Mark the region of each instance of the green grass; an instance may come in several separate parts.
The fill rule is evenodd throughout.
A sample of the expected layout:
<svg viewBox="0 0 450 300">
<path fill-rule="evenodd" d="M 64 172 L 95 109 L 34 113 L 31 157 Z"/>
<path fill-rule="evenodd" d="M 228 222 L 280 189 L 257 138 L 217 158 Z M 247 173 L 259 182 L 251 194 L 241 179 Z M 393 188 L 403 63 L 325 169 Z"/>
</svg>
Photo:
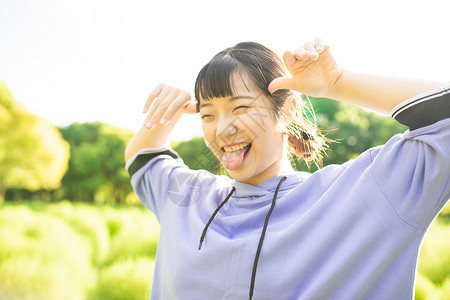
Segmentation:
<svg viewBox="0 0 450 300">
<path fill-rule="evenodd" d="M 64 221 L 47 213 L 32 211 L 25 206 L 4 207 L 0 212 L 0 272 L 0 299 L 49 299 L 49 295 L 54 299 L 84 299 L 87 291 L 96 278 L 96 274 L 91 263 L 92 248 L 89 242 Z"/>
<path fill-rule="evenodd" d="M 158 239 L 159 227 L 155 217 L 142 207 L 125 207 L 97 206 L 64 202 L 53 204 L 47 204 L 40 202 L 34 203 L 6 204 L 0 207 L 0 299 L 18 300 L 27 299 L 39 300 L 64 299 L 72 300 L 85 299 L 148 299 L 153 271 L 153 264 Z"/>
<path fill-rule="evenodd" d="M 63 201 L 59 203 L 49 204 L 41 202 L 6 203 L 0 207 L 0 299 L 19 300 L 61 299 L 76 300 L 82 299 L 95 300 L 107 300 L 148 299 L 150 293 L 159 229 L 157 219 L 142 206 L 127 206 L 117 207 L 104 205 L 100 206 Z M 418 276 L 416 282 L 416 300 L 445 300 L 450 293 L 450 216 L 444 211 L 445 216 L 440 216 L 435 220 L 425 238 L 419 259 Z"/>
<path fill-rule="evenodd" d="M 442 215 L 435 220 L 430 227 L 426 235 L 420 252 L 418 268 L 418 276 L 416 280 L 416 300 L 446 300 L 450 299 L 450 238 L 450 216 L 446 215 Z"/>
<path fill-rule="evenodd" d="M 153 259 L 145 257 L 139 258 L 129 258 L 117 261 L 102 270 L 99 276 L 96 287 L 90 292 L 89 299 L 103 300 L 116 299 L 130 300 L 139 299 L 145 300 L 149 298 L 151 287 L 151 279 L 153 276 L 154 263 Z"/>
</svg>

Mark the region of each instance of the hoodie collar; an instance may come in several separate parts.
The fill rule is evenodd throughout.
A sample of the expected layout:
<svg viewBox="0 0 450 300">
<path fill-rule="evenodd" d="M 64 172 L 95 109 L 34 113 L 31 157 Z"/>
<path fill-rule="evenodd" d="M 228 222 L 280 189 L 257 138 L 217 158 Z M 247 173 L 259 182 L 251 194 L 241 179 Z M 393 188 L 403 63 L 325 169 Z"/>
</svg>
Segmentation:
<svg viewBox="0 0 450 300">
<path fill-rule="evenodd" d="M 232 180 L 232 184 L 236 189 L 234 193 L 233 192 L 233 197 L 262 197 L 274 194 L 278 184 L 283 177 L 287 177 L 283 184 L 281 186 L 279 192 L 281 194 L 293 188 L 303 182 L 309 175 L 309 173 L 303 172 L 295 172 L 290 174 L 280 175 L 267 179 L 256 186 L 238 181 L 235 179 Z"/>
</svg>

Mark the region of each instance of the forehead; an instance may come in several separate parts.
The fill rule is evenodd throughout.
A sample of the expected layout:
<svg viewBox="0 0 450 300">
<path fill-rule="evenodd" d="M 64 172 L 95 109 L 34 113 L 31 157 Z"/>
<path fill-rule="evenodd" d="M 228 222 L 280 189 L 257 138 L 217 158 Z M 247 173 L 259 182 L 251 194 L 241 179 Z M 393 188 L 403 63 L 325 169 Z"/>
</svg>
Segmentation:
<svg viewBox="0 0 450 300">
<path fill-rule="evenodd" d="M 241 98 L 240 96 L 245 99 L 257 98 L 261 93 L 261 92 L 247 75 L 239 72 L 235 72 L 232 74 L 230 74 L 230 84 L 231 94 L 227 96 L 221 97 L 222 96 L 206 99 L 200 96 L 200 104 L 213 103 L 217 100 L 222 99 L 236 100 L 236 98 Z"/>
</svg>

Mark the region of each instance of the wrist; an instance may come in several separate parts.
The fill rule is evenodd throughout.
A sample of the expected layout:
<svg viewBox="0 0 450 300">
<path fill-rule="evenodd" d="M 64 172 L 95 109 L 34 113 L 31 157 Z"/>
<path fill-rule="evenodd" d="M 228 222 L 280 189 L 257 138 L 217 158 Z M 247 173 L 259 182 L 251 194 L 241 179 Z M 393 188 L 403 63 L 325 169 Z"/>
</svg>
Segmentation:
<svg viewBox="0 0 450 300">
<path fill-rule="evenodd" d="M 327 94 L 326 97 L 326 98 L 335 100 L 339 100 L 341 93 L 342 95 L 344 76 L 344 72 L 346 76 L 348 71 L 343 69 L 340 69 L 340 73 L 337 76 L 334 82 L 329 89 Z"/>
</svg>

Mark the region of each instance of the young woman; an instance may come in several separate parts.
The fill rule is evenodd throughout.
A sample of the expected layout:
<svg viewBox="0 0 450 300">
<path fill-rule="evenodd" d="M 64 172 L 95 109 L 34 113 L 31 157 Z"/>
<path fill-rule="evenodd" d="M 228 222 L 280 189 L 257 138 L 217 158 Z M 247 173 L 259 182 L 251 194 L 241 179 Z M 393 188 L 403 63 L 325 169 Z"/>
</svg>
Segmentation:
<svg viewBox="0 0 450 300">
<path fill-rule="evenodd" d="M 161 225 L 151 299 L 337 299 L 412 299 L 419 248 L 427 228 L 449 199 L 450 97 L 449 86 L 439 83 L 366 75 L 343 70 L 336 62 L 329 47 L 317 38 L 314 43 L 308 43 L 292 52 L 286 50 L 282 60 L 272 51 L 257 43 L 242 43 L 218 53 L 199 73 L 195 87 L 195 104 L 187 92 L 165 85 L 159 85 L 149 96 L 143 112 L 149 112 L 144 126 L 129 143 L 125 155 L 133 186 L 142 203 L 156 215 Z M 307 95 L 346 101 L 390 115 L 411 128 L 403 134 L 392 137 L 385 145 L 367 150 L 356 159 L 341 165 L 327 166 L 312 174 L 293 171 L 288 160 L 288 154 L 293 153 L 307 160 L 317 160 L 324 140 L 313 125 L 302 118 L 301 106 L 291 89 Z M 233 178 L 215 175 L 203 170 L 190 170 L 169 146 L 168 136 L 183 113 L 197 113 L 201 115 L 205 141 Z"/>
</svg>

